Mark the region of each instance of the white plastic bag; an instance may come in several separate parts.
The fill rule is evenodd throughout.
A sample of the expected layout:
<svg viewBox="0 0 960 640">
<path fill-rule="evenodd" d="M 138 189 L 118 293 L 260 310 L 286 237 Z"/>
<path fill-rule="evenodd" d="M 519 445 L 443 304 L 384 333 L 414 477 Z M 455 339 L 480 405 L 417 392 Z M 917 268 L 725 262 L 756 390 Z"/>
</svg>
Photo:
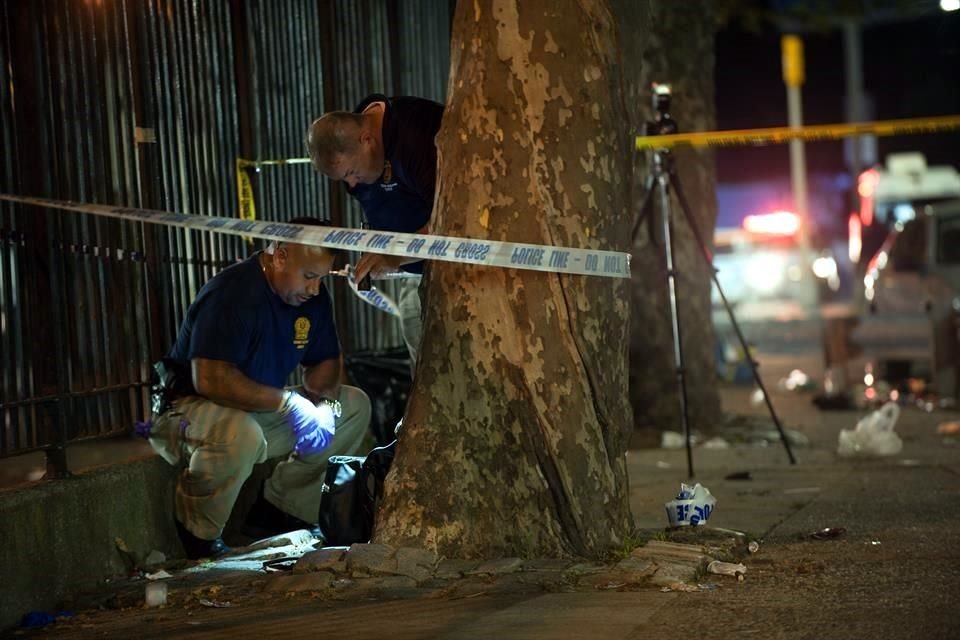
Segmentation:
<svg viewBox="0 0 960 640">
<path fill-rule="evenodd" d="M 894 430 L 900 411 L 899 406 L 893 402 L 888 402 L 879 409 L 862 418 L 852 430 L 841 430 L 838 439 L 838 455 L 845 457 L 879 457 L 897 455 L 902 449 L 903 443 Z"/>
</svg>

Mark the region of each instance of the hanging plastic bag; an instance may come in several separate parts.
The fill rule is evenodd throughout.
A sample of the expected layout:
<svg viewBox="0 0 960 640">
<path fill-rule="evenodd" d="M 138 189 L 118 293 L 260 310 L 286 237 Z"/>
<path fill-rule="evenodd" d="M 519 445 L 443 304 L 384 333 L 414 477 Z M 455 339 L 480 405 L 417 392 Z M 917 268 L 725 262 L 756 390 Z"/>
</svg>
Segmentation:
<svg viewBox="0 0 960 640">
<path fill-rule="evenodd" d="M 900 453 L 903 445 L 902 441 L 894 429 L 900 413 L 900 407 L 895 402 L 888 402 L 879 409 L 862 418 L 852 430 L 841 430 L 838 439 L 838 448 L 837 453 L 842 457 L 874 457 L 891 456 Z"/>
</svg>

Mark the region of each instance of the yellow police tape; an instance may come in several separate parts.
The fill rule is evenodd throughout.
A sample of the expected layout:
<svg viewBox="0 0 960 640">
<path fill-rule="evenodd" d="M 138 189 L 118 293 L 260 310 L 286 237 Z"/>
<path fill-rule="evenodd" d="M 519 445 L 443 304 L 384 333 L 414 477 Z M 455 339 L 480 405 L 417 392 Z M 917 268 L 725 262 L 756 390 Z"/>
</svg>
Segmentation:
<svg viewBox="0 0 960 640">
<path fill-rule="evenodd" d="M 256 207 L 252 184 L 247 171 L 248 167 L 258 169 L 262 166 L 266 166 L 310 163 L 310 158 L 296 158 L 272 160 L 249 160 L 238 157 L 235 162 L 239 209 L 239 218 L 246 220 L 256 220 Z M 246 239 L 252 243 L 251 238 Z"/>
<path fill-rule="evenodd" d="M 241 165 L 241 160 L 237 158 L 236 165 L 236 174 L 239 209 L 239 218 L 245 220 L 256 220 L 256 208 L 252 184 L 248 174 Z M 249 245 L 253 243 L 253 238 L 248 236 L 243 236 Z"/>
<path fill-rule="evenodd" d="M 878 121 L 862 123 L 816 125 L 799 127 L 785 127 L 685 133 L 657 136 L 637 136 L 636 141 L 637 150 L 660 149 L 683 146 L 696 147 L 714 147 L 776 144 L 795 139 L 810 141 L 833 140 L 851 136 L 870 134 L 880 136 L 934 133 L 960 129 L 960 115 L 944 116 Z"/>
</svg>

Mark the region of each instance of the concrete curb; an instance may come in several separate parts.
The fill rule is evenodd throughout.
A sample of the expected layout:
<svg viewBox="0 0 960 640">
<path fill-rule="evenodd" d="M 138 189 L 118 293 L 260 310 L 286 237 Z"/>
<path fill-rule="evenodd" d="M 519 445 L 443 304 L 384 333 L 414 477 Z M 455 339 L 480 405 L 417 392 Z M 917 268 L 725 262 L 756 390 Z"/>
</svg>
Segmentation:
<svg viewBox="0 0 960 640">
<path fill-rule="evenodd" d="M 0 563 L 4 581 L 0 589 L 0 629 L 16 624 L 26 611 L 53 609 L 79 589 L 90 588 L 112 576 L 127 574 L 153 550 L 163 551 L 168 557 L 181 552 L 171 517 L 175 470 L 159 458 L 153 457 L 93 469 L 66 480 L 39 483 L 23 488 L 0 490 Z"/>
</svg>

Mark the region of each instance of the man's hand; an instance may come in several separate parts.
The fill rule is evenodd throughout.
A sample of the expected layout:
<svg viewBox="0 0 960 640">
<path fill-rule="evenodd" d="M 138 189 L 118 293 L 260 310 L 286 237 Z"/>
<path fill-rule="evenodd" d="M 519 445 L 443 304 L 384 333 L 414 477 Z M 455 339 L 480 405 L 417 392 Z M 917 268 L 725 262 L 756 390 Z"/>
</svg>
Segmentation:
<svg viewBox="0 0 960 640">
<path fill-rule="evenodd" d="M 331 407 L 326 404 L 316 405 L 308 399 L 293 391 L 285 391 L 282 403 L 278 411 L 290 423 L 296 443 L 294 450 L 301 455 L 307 455 L 317 453 L 326 448 L 333 439 L 335 419 Z"/>
<path fill-rule="evenodd" d="M 360 283 L 368 274 L 373 278 L 379 278 L 398 270 L 402 264 L 410 262 L 409 258 L 398 256 L 366 253 L 362 255 L 354 269 L 354 278 L 355 282 Z"/>
</svg>

